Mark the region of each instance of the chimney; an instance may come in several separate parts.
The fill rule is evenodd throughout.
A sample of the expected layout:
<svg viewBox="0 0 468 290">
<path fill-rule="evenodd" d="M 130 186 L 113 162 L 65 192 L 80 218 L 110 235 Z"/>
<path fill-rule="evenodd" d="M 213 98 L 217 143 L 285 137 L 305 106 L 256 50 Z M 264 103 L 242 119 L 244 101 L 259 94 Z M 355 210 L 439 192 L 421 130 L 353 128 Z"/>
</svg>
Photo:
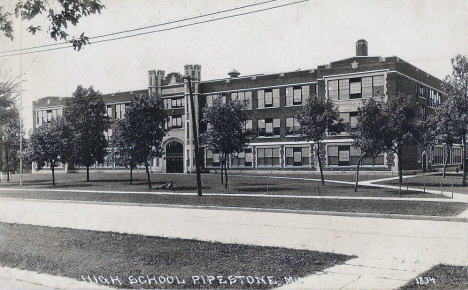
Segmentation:
<svg viewBox="0 0 468 290">
<path fill-rule="evenodd" d="M 231 77 L 229 78 L 235 78 L 239 77 L 240 73 L 235 69 L 234 69 L 232 70 L 227 74 Z"/>
<path fill-rule="evenodd" d="M 356 56 L 368 56 L 368 44 L 366 40 L 362 39 L 361 39 L 356 42 Z"/>
</svg>

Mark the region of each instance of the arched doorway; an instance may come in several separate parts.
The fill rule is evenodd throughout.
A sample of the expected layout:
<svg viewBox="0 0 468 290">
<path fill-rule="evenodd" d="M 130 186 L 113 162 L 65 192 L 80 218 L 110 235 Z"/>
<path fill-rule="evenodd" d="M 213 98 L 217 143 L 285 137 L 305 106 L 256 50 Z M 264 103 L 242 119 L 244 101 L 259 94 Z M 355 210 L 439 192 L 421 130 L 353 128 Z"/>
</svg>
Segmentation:
<svg viewBox="0 0 468 290">
<path fill-rule="evenodd" d="M 183 173 L 183 145 L 177 141 L 173 141 L 166 145 L 166 172 L 169 173 Z"/>
</svg>

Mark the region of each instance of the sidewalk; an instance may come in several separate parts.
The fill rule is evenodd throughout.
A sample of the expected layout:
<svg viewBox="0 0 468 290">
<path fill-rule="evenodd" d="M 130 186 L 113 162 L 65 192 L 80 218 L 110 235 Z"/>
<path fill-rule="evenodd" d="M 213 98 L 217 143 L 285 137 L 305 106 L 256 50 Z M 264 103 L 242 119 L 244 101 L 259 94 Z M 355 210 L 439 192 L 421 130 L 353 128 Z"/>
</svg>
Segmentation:
<svg viewBox="0 0 468 290">
<path fill-rule="evenodd" d="M 53 202 L 26 200 L 0 199 L 0 221 L 4 222 L 117 232 L 153 236 L 172 237 L 210 241 L 294 248 L 339 253 L 359 256 L 345 264 L 328 269 L 323 273 L 306 277 L 296 284 L 286 285 L 295 290 L 301 285 L 307 289 L 395 289 L 422 272 L 439 263 L 459 265 L 468 265 L 468 240 L 466 223 L 422 220 L 380 219 L 365 217 L 353 217 L 246 211 L 238 211 L 159 207 L 152 206 L 92 203 Z"/>
<path fill-rule="evenodd" d="M 0 288 L 3 289 L 112 289 L 98 284 L 84 282 L 69 278 L 66 277 L 54 276 L 46 274 L 41 274 L 29 271 L 6 267 L 0 267 Z"/>
</svg>

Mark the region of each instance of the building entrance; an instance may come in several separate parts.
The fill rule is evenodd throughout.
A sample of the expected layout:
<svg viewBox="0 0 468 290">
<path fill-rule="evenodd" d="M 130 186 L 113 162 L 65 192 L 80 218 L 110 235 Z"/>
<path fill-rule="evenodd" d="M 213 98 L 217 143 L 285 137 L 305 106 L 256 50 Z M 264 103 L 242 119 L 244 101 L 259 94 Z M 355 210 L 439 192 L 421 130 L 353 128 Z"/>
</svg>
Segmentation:
<svg viewBox="0 0 468 290">
<path fill-rule="evenodd" d="M 183 173 L 183 146 L 180 142 L 175 141 L 170 143 L 166 146 L 166 172 L 169 173 Z"/>
</svg>

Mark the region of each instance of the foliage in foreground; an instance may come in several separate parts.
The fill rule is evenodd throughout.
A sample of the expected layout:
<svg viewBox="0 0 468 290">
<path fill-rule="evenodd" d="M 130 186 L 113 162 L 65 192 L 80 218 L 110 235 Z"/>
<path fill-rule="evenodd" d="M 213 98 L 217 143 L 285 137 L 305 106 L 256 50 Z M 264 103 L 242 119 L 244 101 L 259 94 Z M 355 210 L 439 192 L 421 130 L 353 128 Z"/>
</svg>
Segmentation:
<svg viewBox="0 0 468 290">
<path fill-rule="evenodd" d="M 168 130 L 165 126 L 168 121 L 163 102 L 160 96 L 143 94 L 135 97 L 126 109 L 125 118 L 118 121 L 116 129 L 114 144 L 116 145 L 117 153 L 122 157 L 124 161 L 130 168 L 130 184 L 132 181 L 132 171 L 138 164 L 145 164 L 149 188 L 152 188 L 151 184 L 149 168 L 149 160 L 163 156 L 162 141 L 167 134 Z"/>
</svg>

